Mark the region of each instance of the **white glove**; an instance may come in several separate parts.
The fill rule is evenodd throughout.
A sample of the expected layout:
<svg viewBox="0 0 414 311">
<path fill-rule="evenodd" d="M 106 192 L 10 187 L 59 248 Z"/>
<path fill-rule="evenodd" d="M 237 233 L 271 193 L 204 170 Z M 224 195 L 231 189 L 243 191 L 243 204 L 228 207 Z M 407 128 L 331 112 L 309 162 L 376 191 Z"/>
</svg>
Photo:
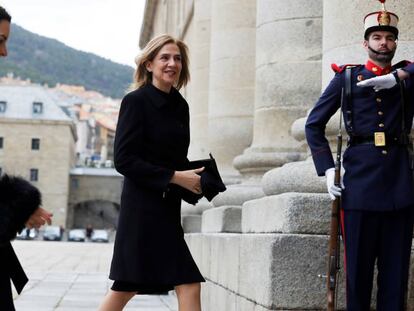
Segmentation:
<svg viewBox="0 0 414 311">
<path fill-rule="evenodd" d="M 337 198 L 335 197 L 340 197 L 341 195 L 342 190 L 345 189 L 341 175 L 341 186 L 339 187 L 335 186 L 334 182 L 335 178 L 335 168 L 330 168 L 325 171 L 325 172 L 327 188 L 329 194 L 332 201 L 333 201 Z"/>
<path fill-rule="evenodd" d="M 374 90 L 377 91 L 384 89 L 388 89 L 391 88 L 396 85 L 398 81 L 397 80 L 393 72 L 389 74 L 372 78 L 362 81 L 357 83 L 357 86 L 364 87 L 368 87 L 373 86 Z"/>
</svg>

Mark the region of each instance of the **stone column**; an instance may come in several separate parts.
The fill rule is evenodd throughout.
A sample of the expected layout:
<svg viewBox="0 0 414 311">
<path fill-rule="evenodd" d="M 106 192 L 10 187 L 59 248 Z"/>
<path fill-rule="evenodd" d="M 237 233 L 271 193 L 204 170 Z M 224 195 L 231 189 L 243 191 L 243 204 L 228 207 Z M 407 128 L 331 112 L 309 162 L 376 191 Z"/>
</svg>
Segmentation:
<svg viewBox="0 0 414 311">
<path fill-rule="evenodd" d="M 211 0 L 195 0 L 194 5 L 192 26 L 193 28 L 193 45 L 190 51 L 191 61 L 190 65 L 191 73 L 191 97 L 189 100 L 191 119 L 190 117 L 191 135 L 191 142 L 189 152 L 189 159 L 195 160 L 207 157 L 209 152 L 208 145 L 208 111 L 209 89 L 210 42 L 211 8 Z"/>
<path fill-rule="evenodd" d="M 292 161 L 297 161 L 301 159 L 305 150 L 290 134 L 290 128 L 293 122 L 301 115 L 305 115 L 307 110 L 318 96 L 320 91 L 320 72 L 322 28 L 322 0 L 296 0 L 290 1 L 288 6 L 284 0 L 262 0 L 257 2 L 256 63 L 256 75 L 254 129 L 253 144 L 234 160 L 234 165 L 242 174 L 255 175 L 261 176 L 265 171 Z"/>
<path fill-rule="evenodd" d="M 241 223 L 241 205 L 247 201 L 265 196 L 259 181 L 264 172 L 288 162 L 300 160 L 306 149 L 290 135 L 290 128 L 293 121 L 306 112 L 319 95 L 320 89 L 320 66 L 322 43 L 322 0 L 307 1 L 303 0 L 290 1 L 288 6 L 283 0 L 262 0 L 257 2 L 256 37 L 256 64 L 254 134 L 253 143 L 244 153 L 234 159 L 234 165 L 245 178 L 241 184 L 229 186 L 226 192 L 215 199 L 214 204 L 220 210 L 211 210 L 203 215 L 203 232 L 236 230 L 236 218 Z M 216 219 L 222 219 L 221 225 Z M 226 221 L 222 217 L 226 217 L 230 220 Z M 238 208 L 239 212 L 235 214 Z M 239 231 L 241 226 L 239 222 Z"/>
<path fill-rule="evenodd" d="M 212 1 L 210 67 L 209 88 L 209 111 L 208 128 L 209 148 L 218 161 L 218 165 L 226 182 L 231 183 L 236 181 L 239 173 L 233 168 L 232 164 L 234 157 L 242 152 L 251 143 L 252 135 L 254 97 L 255 33 L 256 1 L 248 0 L 222 0 Z"/>
<path fill-rule="evenodd" d="M 212 0 L 194 0 L 192 24 L 192 39 L 193 44 L 190 48 L 190 63 L 191 79 L 189 87 L 191 88 L 188 100 L 190 108 L 190 122 L 191 142 L 188 157 L 191 161 L 208 157 L 209 150 L 208 145 L 208 110 L 209 88 L 210 43 L 211 11 Z M 201 232 L 201 215 L 203 211 L 212 207 L 212 204 L 206 200 L 202 200 L 195 206 L 182 202 L 182 225 L 185 232 Z"/>
</svg>

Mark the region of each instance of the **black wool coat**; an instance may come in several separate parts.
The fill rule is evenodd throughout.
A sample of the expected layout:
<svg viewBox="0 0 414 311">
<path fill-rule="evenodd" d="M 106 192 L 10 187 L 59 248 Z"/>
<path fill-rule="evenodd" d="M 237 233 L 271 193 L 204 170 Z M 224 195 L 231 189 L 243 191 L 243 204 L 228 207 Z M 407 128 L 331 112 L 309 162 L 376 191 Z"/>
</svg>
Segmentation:
<svg viewBox="0 0 414 311">
<path fill-rule="evenodd" d="M 177 186 L 169 183 L 175 170 L 184 170 L 188 165 L 187 154 L 190 140 L 189 129 L 189 114 L 188 103 L 174 87 L 168 95 L 151 84 L 149 84 L 126 95 L 122 101 L 116 133 L 114 151 L 115 168 L 124 176 L 124 182 L 121 199 L 121 205 L 110 275 L 112 280 L 134 283 L 142 294 L 172 289 L 176 285 L 204 281 L 185 243 L 180 217 L 181 199 Z"/>
</svg>

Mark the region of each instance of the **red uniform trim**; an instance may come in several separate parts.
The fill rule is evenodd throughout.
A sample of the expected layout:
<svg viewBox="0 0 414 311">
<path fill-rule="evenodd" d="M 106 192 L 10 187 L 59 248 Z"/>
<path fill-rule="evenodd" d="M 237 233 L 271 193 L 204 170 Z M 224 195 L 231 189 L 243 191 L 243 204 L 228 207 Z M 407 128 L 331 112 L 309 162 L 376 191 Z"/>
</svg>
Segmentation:
<svg viewBox="0 0 414 311">
<path fill-rule="evenodd" d="M 360 66 L 360 64 L 347 64 L 338 66 L 337 64 L 333 63 L 331 65 L 332 70 L 336 73 L 342 73 L 347 67 L 351 67 Z"/>
<path fill-rule="evenodd" d="M 389 73 L 393 70 L 391 66 L 391 65 L 384 68 L 383 68 L 368 60 L 366 64 L 365 63 L 365 68 L 374 74 L 378 76 L 384 75 Z"/>
</svg>

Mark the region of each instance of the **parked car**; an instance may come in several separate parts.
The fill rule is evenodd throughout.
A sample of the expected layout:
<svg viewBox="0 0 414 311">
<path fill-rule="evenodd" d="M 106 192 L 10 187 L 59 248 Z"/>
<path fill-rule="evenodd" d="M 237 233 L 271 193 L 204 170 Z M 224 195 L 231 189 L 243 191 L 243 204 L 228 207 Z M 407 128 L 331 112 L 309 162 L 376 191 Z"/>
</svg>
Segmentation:
<svg viewBox="0 0 414 311">
<path fill-rule="evenodd" d="M 69 231 L 68 237 L 68 241 L 80 242 L 84 242 L 86 239 L 86 237 L 85 230 L 81 229 L 73 229 Z"/>
<path fill-rule="evenodd" d="M 92 233 L 91 237 L 91 241 L 94 242 L 101 242 L 108 243 L 109 241 L 109 235 L 107 231 L 105 230 L 94 230 Z"/>
<path fill-rule="evenodd" d="M 35 228 L 30 229 L 24 228 L 18 235 L 17 233 L 16 239 L 21 240 L 32 240 L 36 238 L 38 234 Z"/>
<path fill-rule="evenodd" d="M 62 232 L 60 227 L 58 226 L 47 226 L 44 231 L 43 236 L 43 240 L 54 241 L 61 241 L 62 239 Z"/>
</svg>

